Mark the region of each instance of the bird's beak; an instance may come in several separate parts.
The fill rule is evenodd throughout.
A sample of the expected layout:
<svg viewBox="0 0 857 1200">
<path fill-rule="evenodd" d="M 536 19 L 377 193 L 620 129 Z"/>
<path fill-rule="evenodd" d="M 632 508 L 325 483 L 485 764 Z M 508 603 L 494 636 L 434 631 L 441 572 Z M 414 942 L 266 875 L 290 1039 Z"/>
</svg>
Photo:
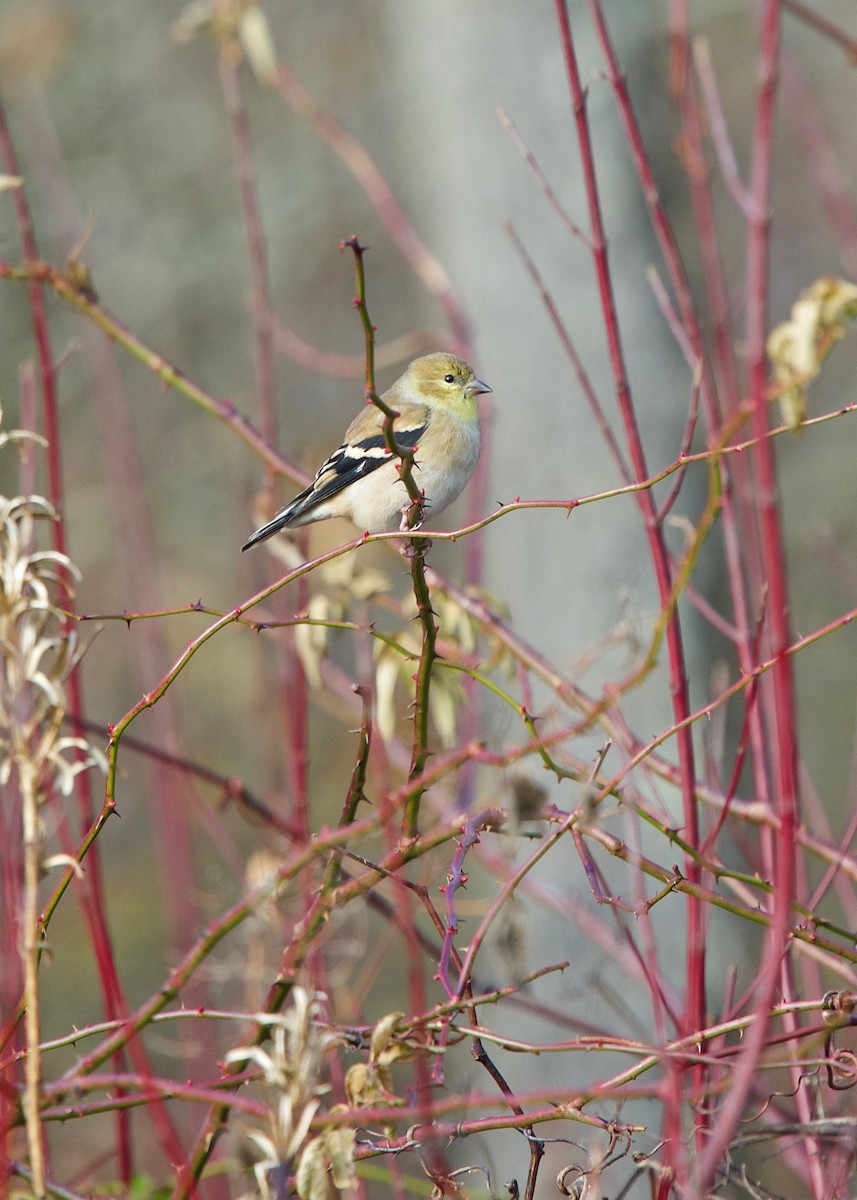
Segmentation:
<svg viewBox="0 0 857 1200">
<path fill-rule="evenodd" d="M 475 379 L 466 385 L 465 390 L 469 396 L 474 396 L 486 393 L 492 393 L 493 389 L 488 385 L 478 379 Z"/>
</svg>

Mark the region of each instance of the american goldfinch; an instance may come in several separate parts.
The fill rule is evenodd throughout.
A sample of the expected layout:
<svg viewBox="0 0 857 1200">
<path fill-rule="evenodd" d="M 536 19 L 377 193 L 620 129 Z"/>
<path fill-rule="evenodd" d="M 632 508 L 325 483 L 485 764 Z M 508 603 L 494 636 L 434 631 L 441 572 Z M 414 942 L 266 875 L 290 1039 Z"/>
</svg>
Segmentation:
<svg viewBox="0 0 857 1200">
<path fill-rule="evenodd" d="M 440 352 L 417 358 L 381 398 L 398 413 L 392 424 L 397 445 L 415 451 L 414 479 L 425 498 L 425 505 L 434 516 L 456 500 L 475 470 L 482 442 L 475 397 L 493 390 L 477 378 L 469 364 L 454 355 Z M 377 407 L 369 403 L 349 426 L 342 444 L 322 465 L 311 484 L 250 537 L 241 550 L 245 550 L 287 527 L 296 527 L 333 517 L 347 517 L 362 530 L 373 532 L 397 530 L 411 503 L 399 472 L 401 460 L 387 449 L 383 431 L 384 416 Z"/>
</svg>

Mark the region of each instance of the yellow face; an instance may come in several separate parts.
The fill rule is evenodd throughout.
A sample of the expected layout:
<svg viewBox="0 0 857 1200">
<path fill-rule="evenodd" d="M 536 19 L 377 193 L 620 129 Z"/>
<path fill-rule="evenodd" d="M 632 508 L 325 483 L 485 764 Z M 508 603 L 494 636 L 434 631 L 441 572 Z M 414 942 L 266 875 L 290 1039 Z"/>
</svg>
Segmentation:
<svg viewBox="0 0 857 1200">
<path fill-rule="evenodd" d="M 464 416 L 471 416 L 476 410 L 476 398 L 479 394 L 492 391 L 489 387 L 478 379 L 470 365 L 459 357 L 442 352 L 432 354 L 416 359 L 410 366 L 403 380 L 413 390 L 415 398 L 425 403 L 438 405 Z"/>
</svg>

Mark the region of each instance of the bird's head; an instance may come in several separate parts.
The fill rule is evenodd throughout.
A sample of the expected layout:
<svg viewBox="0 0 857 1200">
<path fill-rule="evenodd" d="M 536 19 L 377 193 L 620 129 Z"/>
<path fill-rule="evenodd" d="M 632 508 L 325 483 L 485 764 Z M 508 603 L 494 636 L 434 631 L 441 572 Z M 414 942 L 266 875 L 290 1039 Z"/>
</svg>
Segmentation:
<svg viewBox="0 0 857 1200">
<path fill-rule="evenodd" d="M 493 391 L 489 386 L 477 378 L 471 366 L 459 357 L 443 352 L 437 352 L 419 358 L 413 361 L 402 379 L 403 388 L 418 402 L 439 406 L 466 416 L 475 414 L 477 395 Z"/>
</svg>

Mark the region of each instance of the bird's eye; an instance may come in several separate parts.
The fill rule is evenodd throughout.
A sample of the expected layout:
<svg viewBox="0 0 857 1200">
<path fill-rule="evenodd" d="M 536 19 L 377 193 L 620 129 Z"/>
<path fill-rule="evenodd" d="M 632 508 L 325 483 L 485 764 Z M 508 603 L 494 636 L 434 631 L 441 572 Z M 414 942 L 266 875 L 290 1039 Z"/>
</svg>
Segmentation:
<svg viewBox="0 0 857 1200">
<path fill-rule="evenodd" d="M 451 384 L 455 382 L 455 377 L 452 373 L 444 375 L 444 382 Z"/>
</svg>

